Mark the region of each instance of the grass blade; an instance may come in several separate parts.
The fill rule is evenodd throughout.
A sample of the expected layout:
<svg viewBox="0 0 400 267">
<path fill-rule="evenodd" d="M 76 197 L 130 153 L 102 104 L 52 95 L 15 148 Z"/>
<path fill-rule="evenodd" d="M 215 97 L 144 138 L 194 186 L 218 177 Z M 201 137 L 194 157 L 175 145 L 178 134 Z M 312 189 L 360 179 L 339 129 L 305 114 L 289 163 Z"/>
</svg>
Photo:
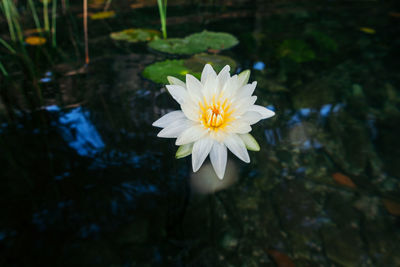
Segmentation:
<svg viewBox="0 0 400 267">
<path fill-rule="evenodd" d="M 1 44 L 6 48 L 13 54 L 17 53 L 16 52 L 7 42 L 0 38 L 0 44 Z"/>
<path fill-rule="evenodd" d="M 32 13 L 36 28 L 39 29 L 41 29 L 40 21 L 37 14 L 35 6 L 32 0 L 28 0 L 28 3 L 30 7 Z"/>
<path fill-rule="evenodd" d="M 8 76 L 8 73 L 1 62 L 0 63 L 0 69 L 4 76 Z"/>
</svg>

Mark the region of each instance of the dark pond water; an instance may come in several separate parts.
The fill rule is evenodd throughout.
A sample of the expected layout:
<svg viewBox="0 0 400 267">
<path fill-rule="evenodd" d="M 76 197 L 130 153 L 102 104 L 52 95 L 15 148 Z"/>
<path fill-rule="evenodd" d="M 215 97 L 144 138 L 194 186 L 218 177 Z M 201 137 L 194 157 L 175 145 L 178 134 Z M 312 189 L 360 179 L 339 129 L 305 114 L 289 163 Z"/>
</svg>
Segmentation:
<svg viewBox="0 0 400 267">
<path fill-rule="evenodd" d="M 174 140 L 157 138 L 157 129 L 151 126 L 152 122 L 177 106 L 162 87 L 140 77 L 144 66 L 168 57 L 148 49 L 145 44 L 132 44 L 113 41 L 108 34 L 130 27 L 160 28 L 157 5 L 132 9 L 129 1 L 115 1 L 110 5 L 117 15 L 113 18 L 89 22 L 90 63 L 85 69 L 81 3 L 71 5 L 66 14 L 58 17 L 57 46 L 26 47 L 34 70 L 20 57 L 1 51 L 0 59 L 8 69 L 9 77 L 0 76 L 1 99 L 0 152 L 1 171 L 0 190 L 0 266 L 335 266 L 400 266 L 400 106 L 400 8 L 396 1 L 212 1 L 205 4 L 188 3 L 181 5 L 172 3 L 168 8 L 168 34 L 177 38 L 205 29 L 232 33 L 240 40 L 239 46 L 220 53 L 236 59 L 238 70 L 252 70 L 250 81 L 257 81 L 258 104 L 273 108 L 277 115 L 254 126 L 252 133 L 260 143 L 261 152 L 250 152 L 251 164 L 246 164 L 229 155 L 228 171 L 223 184 L 218 181 L 206 163 L 195 176 L 191 171 L 190 157 L 176 161 Z M 6 21 L 1 22 L 1 36 L 6 39 L 8 32 Z M 89 11 L 96 11 L 95 6 L 90 6 Z"/>
</svg>

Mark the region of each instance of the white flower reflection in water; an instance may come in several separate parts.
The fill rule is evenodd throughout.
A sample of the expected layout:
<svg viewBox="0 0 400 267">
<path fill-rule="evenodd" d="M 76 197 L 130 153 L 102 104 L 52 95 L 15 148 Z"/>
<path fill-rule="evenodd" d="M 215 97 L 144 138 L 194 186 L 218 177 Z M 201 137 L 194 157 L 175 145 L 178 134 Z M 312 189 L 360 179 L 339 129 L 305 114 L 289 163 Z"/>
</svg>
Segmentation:
<svg viewBox="0 0 400 267">
<path fill-rule="evenodd" d="M 180 104 L 181 110 L 172 111 L 153 123 L 153 126 L 164 128 L 158 133 L 158 137 L 171 138 L 177 138 L 176 145 L 180 146 L 175 157 L 181 158 L 192 154 L 192 164 L 193 172 L 198 171 L 209 154 L 213 168 L 219 179 L 223 179 L 226 167 L 228 148 L 236 157 L 249 164 L 250 160 L 247 150 L 259 151 L 260 147 L 255 139 L 248 133 L 252 130 L 251 125 L 261 120 L 274 116 L 274 112 L 262 106 L 255 105 L 257 97 L 252 95 L 258 82 L 248 83 L 250 71 L 244 71 L 238 75 L 229 76 L 230 66 L 225 66 L 217 76 L 211 65 L 206 64 L 202 72 L 200 81 L 190 74 L 186 74 L 186 83 L 174 77 L 168 77 L 170 84 L 166 86 L 168 91 L 176 101 Z"/>
<path fill-rule="evenodd" d="M 215 173 L 210 163 L 206 163 L 198 172 L 192 174 L 190 178 L 190 186 L 193 192 L 200 194 L 211 194 L 227 188 L 235 184 L 238 180 L 238 171 L 234 162 L 229 160 L 228 159 L 227 165 L 227 169 L 225 174 L 224 179 L 219 179 Z"/>
</svg>

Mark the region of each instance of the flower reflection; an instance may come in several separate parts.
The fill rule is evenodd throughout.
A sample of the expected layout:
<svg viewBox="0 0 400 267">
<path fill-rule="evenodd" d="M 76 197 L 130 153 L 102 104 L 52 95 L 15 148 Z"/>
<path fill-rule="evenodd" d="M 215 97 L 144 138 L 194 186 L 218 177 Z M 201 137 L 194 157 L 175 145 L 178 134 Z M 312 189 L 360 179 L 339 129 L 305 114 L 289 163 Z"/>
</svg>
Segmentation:
<svg viewBox="0 0 400 267">
<path fill-rule="evenodd" d="M 238 178 L 238 171 L 234 162 L 229 160 L 227 163 L 227 170 L 225 174 L 224 179 L 219 179 L 213 170 L 213 167 L 208 163 L 204 164 L 203 168 L 200 169 L 197 173 L 193 173 L 190 178 L 190 186 L 193 192 L 201 194 L 210 194 L 227 188 L 231 186 L 237 182 Z"/>
</svg>

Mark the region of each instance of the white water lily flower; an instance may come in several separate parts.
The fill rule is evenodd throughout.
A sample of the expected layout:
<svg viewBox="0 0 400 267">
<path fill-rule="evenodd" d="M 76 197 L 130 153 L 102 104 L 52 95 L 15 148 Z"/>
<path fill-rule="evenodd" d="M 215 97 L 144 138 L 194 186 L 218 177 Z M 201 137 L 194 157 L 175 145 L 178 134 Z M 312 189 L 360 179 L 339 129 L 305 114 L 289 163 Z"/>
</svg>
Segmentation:
<svg viewBox="0 0 400 267">
<path fill-rule="evenodd" d="M 177 138 L 176 145 L 180 146 L 176 154 L 177 159 L 192 154 L 192 165 L 194 173 L 199 169 L 209 154 L 213 168 L 221 180 L 224 176 L 227 160 L 227 148 L 240 159 L 248 164 L 250 160 L 247 150 L 259 151 L 260 147 L 255 139 L 250 135 L 251 125 L 256 123 L 260 120 L 274 116 L 274 112 L 262 106 L 255 105 L 256 96 L 252 96 L 257 83 L 247 84 L 250 74 L 248 70 L 231 77 L 229 72 L 231 68 L 227 65 L 217 75 L 210 64 L 206 64 L 202 72 L 200 81 L 190 74 L 186 74 L 186 83 L 174 77 L 168 77 L 170 85 L 165 86 L 173 98 L 180 104 L 181 110 L 173 111 L 165 115 L 153 123 L 153 126 L 164 128 L 158 133 L 158 137 L 171 138 Z"/>
</svg>

